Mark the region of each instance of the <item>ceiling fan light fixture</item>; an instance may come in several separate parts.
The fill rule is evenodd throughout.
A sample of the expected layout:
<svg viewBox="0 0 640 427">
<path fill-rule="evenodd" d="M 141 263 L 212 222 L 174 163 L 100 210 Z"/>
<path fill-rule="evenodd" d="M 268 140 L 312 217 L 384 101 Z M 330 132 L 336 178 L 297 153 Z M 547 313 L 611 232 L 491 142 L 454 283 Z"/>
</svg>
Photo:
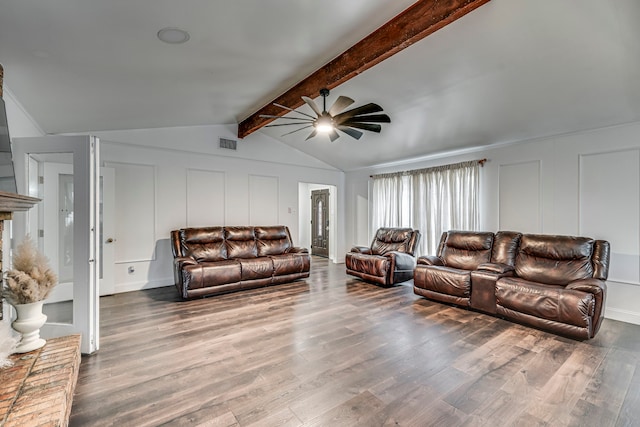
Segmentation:
<svg viewBox="0 0 640 427">
<path fill-rule="evenodd" d="M 333 120 L 328 114 L 324 114 L 318 118 L 314 123 L 314 126 L 317 132 L 326 134 L 334 130 L 334 125 Z"/>
<path fill-rule="evenodd" d="M 340 96 L 327 111 L 326 99 L 329 94 L 329 89 L 323 89 L 319 92 L 323 99 L 322 111 L 310 97 L 302 96 L 303 100 L 311 109 L 315 115 L 293 109 L 283 105 L 275 103 L 273 105 L 298 114 L 301 116 L 285 117 L 291 121 L 285 123 L 269 124 L 264 127 L 291 126 L 297 126 L 298 129 L 285 133 L 281 136 L 289 135 L 306 129 L 314 128 L 305 140 L 313 138 L 320 133 L 328 136 L 331 143 L 339 138 L 338 130 L 357 140 L 363 135 L 362 130 L 380 133 L 382 127 L 379 123 L 391 123 L 390 117 L 385 114 L 372 114 L 384 111 L 379 105 L 371 103 L 345 111 L 343 110 L 354 103 L 354 99 L 344 96 Z M 282 115 L 260 115 L 261 118 L 277 119 L 282 118 Z"/>
</svg>

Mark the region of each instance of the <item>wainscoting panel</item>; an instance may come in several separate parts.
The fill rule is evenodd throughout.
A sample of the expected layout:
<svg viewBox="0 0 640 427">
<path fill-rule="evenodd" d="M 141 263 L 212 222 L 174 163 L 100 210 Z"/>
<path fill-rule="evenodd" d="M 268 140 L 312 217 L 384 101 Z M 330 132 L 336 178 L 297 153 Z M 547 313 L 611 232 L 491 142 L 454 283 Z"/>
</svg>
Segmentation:
<svg viewBox="0 0 640 427">
<path fill-rule="evenodd" d="M 187 227 L 195 227 L 225 225 L 225 172 L 187 169 Z"/>
<path fill-rule="evenodd" d="M 541 233 L 540 173 L 540 160 L 520 163 L 500 165 L 499 170 L 499 230 L 514 230 L 527 233 Z"/>
<path fill-rule="evenodd" d="M 627 283 L 640 284 L 640 150 L 632 149 L 599 153 L 580 156 L 579 223 L 580 235 L 609 240 L 611 244 L 611 259 L 609 276 L 611 280 Z"/>
<path fill-rule="evenodd" d="M 106 166 L 115 168 L 116 197 L 115 222 L 116 238 L 115 245 L 115 263 L 122 263 L 150 261 L 155 259 L 154 249 L 156 241 L 155 230 L 156 221 L 155 208 L 156 203 L 155 192 L 156 181 L 155 166 L 138 164 L 116 163 L 108 163 Z"/>
<path fill-rule="evenodd" d="M 249 213 L 250 225 L 279 225 L 279 216 L 278 212 L 279 206 L 279 194 L 278 185 L 279 187 L 278 177 L 254 175 L 249 175 Z"/>
</svg>

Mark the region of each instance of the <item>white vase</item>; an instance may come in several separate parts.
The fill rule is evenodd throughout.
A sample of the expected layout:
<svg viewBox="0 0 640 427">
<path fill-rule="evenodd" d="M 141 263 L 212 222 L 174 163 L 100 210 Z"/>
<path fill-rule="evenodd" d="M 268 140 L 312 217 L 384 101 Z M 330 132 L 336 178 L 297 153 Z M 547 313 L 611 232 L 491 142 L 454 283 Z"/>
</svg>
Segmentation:
<svg viewBox="0 0 640 427">
<path fill-rule="evenodd" d="M 40 329 L 45 323 L 48 317 L 42 313 L 43 300 L 26 304 L 18 304 L 14 305 L 18 316 L 12 324 L 13 329 L 22 334 L 22 339 L 16 348 L 15 353 L 26 353 L 45 346 L 46 340 L 40 338 Z"/>
</svg>

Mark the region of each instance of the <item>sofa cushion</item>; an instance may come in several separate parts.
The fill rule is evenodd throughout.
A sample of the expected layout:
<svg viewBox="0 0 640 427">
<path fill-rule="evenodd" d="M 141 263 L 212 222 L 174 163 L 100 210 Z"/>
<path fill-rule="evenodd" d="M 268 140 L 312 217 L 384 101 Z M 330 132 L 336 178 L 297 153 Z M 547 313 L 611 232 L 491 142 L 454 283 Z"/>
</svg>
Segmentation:
<svg viewBox="0 0 640 427">
<path fill-rule="evenodd" d="M 258 256 L 257 247 L 255 239 L 255 231 L 254 227 L 225 227 L 225 234 L 227 250 L 227 256 L 229 259 L 246 258 L 255 258 Z"/>
<path fill-rule="evenodd" d="M 309 272 L 309 258 L 308 254 L 302 253 L 291 253 L 293 254 L 272 255 L 269 257 L 273 260 L 274 277 L 277 276 L 298 273 Z"/>
<path fill-rule="evenodd" d="M 590 320 L 594 313 L 595 303 L 593 294 L 577 290 L 566 289 L 562 286 L 541 284 L 514 277 L 505 277 L 498 280 L 496 284 L 496 301 L 497 305 L 511 310 L 540 318 L 583 327 L 590 327 Z"/>
<path fill-rule="evenodd" d="M 440 255 L 445 265 L 456 269 L 469 270 L 476 270 L 479 264 L 490 262 L 494 233 L 488 232 L 450 231 L 442 248 L 442 253 Z"/>
<path fill-rule="evenodd" d="M 270 227 L 255 227 L 255 233 L 257 241 L 257 254 L 261 257 L 270 255 L 283 254 L 292 246 L 289 236 L 285 227 L 283 226 L 274 226 Z"/>
<path fill-rule="evenodd" d="M 375 255 L 383 255 L 388 252 L 392 251 L 407 252 L 409 251 L 409 243 L 414 231 L 412 228 L 380 228 L 377 232 L 374 240 L 371 246 L 371 252 Z"/>
<path fill-rule="evenodd" d="M 388 273 L 389 265 L 389 260 L 387 257 L 378 255 L 372 255 L 356 253 L 347 253 L 345 257 L 346 270 L 357 271 L 371 276 L 386 277 Z"/>
<path fill-rule="evenodd" d="M 272 259 L 268 257 L 258 257 L 260 258 L 238 259 L 241 266 L 241 279 L 244 280 L 259 279 L 271 277 L 273 274 L 274 268 Z"/>
<path fill-rule="evenodd" d="M 235 260 L 226 260 L 228 261 L 207 262 L 203 262 L 200 264 L 202 277 L 201 286 L 205 286 L 207 287 L 239 282 L 241 279 L 241 266 L 239 262 Z"/>
<path fill-rule="evenodd" d="M 206 228 L 189 228 L 181 230 L 181 239 L 182 253 L 186 256 L 193 257 L 196 261 L 201 262 L 218 261 L 227 259 L 227 249 L 224 240 L 224 232 L 223 227 L 208 227 Z"/>
<path fill-rule="evenodd" d="M 521 233 L 506 231 L 500 231 L 495 234 L 493 245 L 491 259 L 491 263 L 503 264 L 511 266 L 514 266 L 516 257 L 518 252 L 519 245 L 522 235 Z"/>
<path fill-rule="evenodd" d="M 516 258 L 515 271 L 517 276 L 529 281 L 555 285 L 565 285 L 575 280 L 593 277 L 593 269 L 591 258 L 594 243 L 593 239 L 581 237 L 526 234 L 522 236 L 518 254 Z"/>
<path fill-rule="evenodd" d="M 470 271 L 462 270 L 444 266 L 430 265 L 432 266 L 418 266 L 414 272 L 414 286 L 435 292 L 454 296 L 458 297 L 469 298 L 471 289 L 471 278 Z"/>
</svg>

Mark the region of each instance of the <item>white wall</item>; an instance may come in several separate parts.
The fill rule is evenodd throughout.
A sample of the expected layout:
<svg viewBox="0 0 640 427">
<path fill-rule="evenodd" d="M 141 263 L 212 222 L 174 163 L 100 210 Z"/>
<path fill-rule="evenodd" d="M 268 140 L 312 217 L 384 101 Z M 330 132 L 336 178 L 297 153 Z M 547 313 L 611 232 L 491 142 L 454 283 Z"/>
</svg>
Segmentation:
<svg viewBox="0 0 640 427">
<path fill-rule="evenodd" d="M 8 125 L 11 138 L 18 137 L 30 137 L 43 136 L 44 132 L 13 95 L 12 92 L 5 87 L 3 91 L 3 99 L 5 103 Z"/>
<path fill-rule="evenodd" d="M 640 123 L 625 125 L 559 136 L 442 155 L 346 173 L 346 247 L 352 244 L 362 243 L 362 231 L 369 220 L 362 199 L 369 199 L 368 188 L 369 175 L 374 174 L 434 166 L 487 157 L 488 161 L 481 170 L 481 229 L 492 231 L 510 229 L 519 231 L 552 234 L 580 235 L 607 240 L 611 243 L 611 258 L 608 285 L 608 295 L 605 317 L 640 324 L 640 246 Z"/>
<path fill-rule="evenodd" d="M 101 138 L 103 163 L 115 169 L 116 181 L 116 259 L 115 274 L 116 292 L 173 285 L 172 258 L 169 240 L 169 231 L 187 226 L 218 225 L 256 225 L 281 224 L 289 227 L 295 244 L 300 246 L 299 219 L 299 182 L 318 182 L 335 186 L 341 192 L 343 184 L 343 173 L 300 152 L 295 151 L 264 135 L 256 134 L 238 142 L 238 151 L 232 151 L 218 148 L 218 137 L 234 138 L 235 128 L 231 126 L 193 127 L 107 132 L 92 132 Z M 337 246 L 343 254 L 343 243 L 338 239 Z M 133 274 L 127 271 L 133 266 Z"/>
</svg>

